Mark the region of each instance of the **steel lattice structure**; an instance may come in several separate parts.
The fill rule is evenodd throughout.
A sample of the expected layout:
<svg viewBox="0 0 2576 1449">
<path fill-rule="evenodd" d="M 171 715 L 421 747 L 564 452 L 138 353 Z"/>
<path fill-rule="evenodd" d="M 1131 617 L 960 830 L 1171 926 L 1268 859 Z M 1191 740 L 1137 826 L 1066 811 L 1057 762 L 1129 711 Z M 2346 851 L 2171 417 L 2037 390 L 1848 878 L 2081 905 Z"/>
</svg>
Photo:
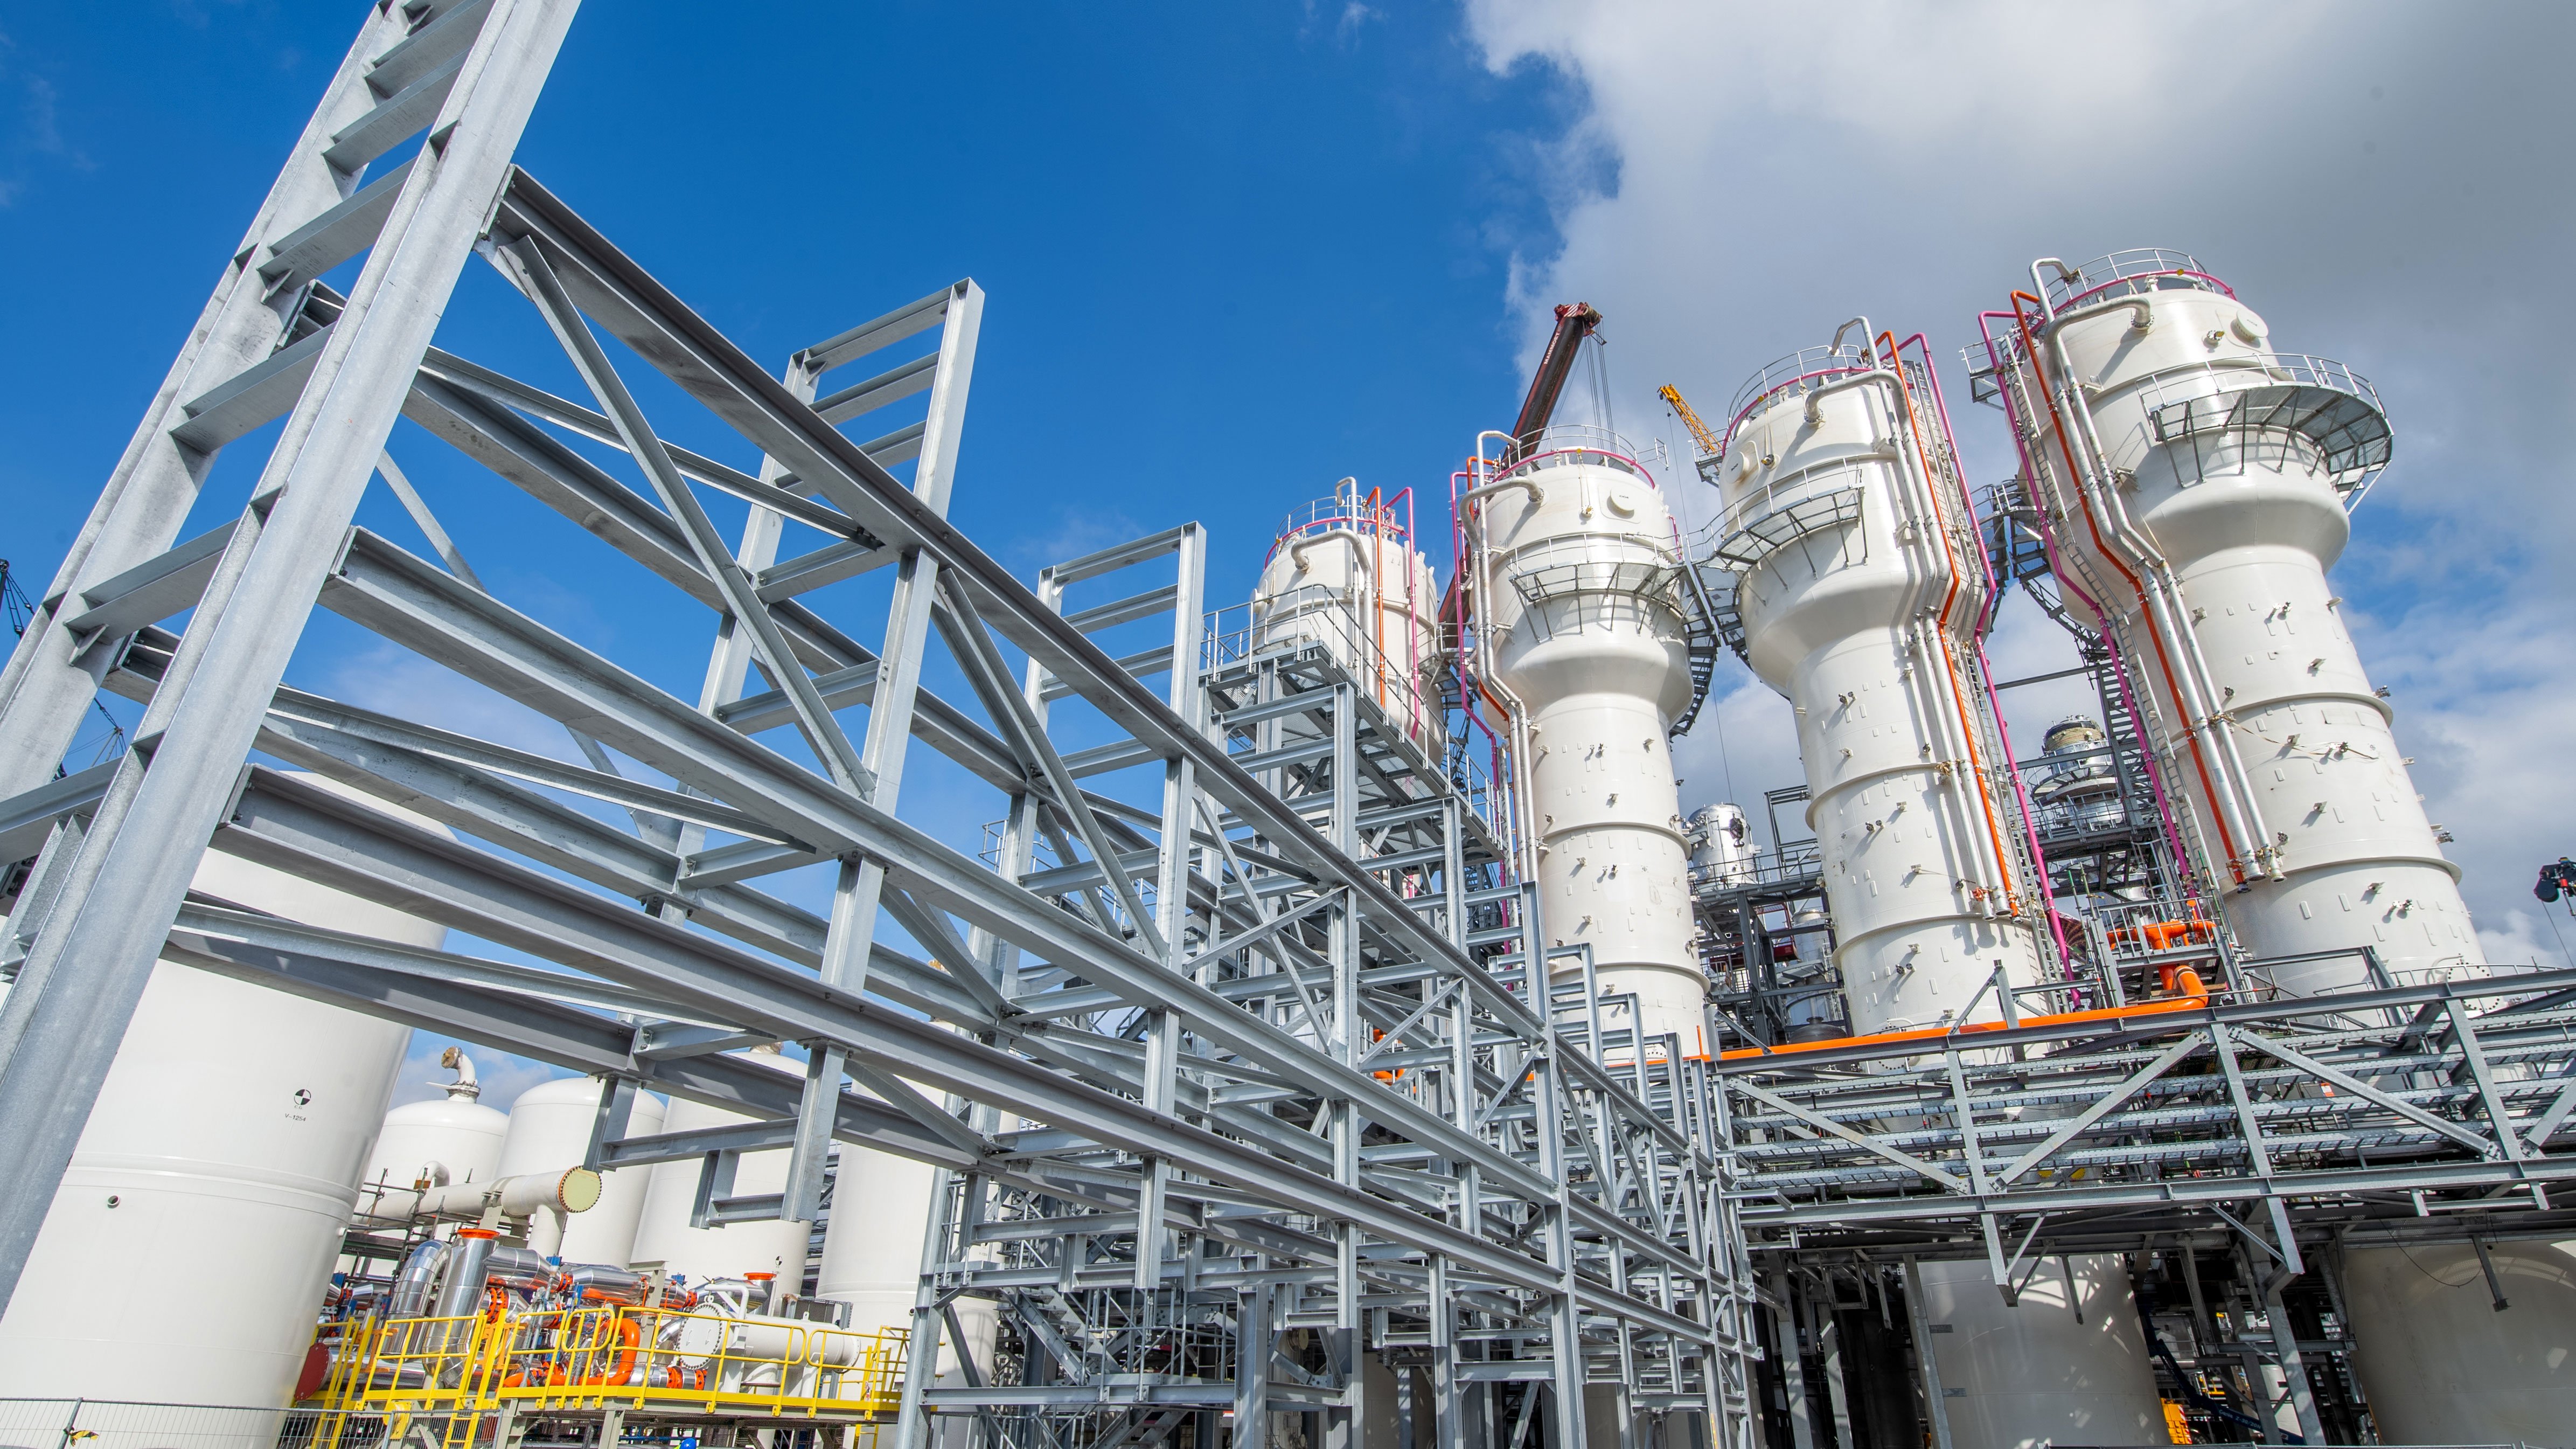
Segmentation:
<svg viewBox="0 0 2576 1449">
<path fill-rule="evenodd" d="M 922 1444 L 931 1412 L 973 1414 L 1014 1443 L 1153 1442 L 1183 1414 L 1235 1409 L 1238 1446 L 1262 1443 L 1266 1412 L 1322 1411 L 1346 1446 L 1371 1408 L 1369 1362 L 1423 1369 L 1442 1444 L 1551 1416 L 1558 1443 L 1580 1443 L 1587 1390 L 1629 1443 L 1658 1424 L 1749 1447 L 1750 1284 L 1725 1190 L 1726 1096 L 1674 1043 L 1604 1039 L 1589 991 L 1535 989 L 1536 895 L 1510 878 L 1477 795 L 1415 751 L 1325 650 L 1214 637 L 1203 620 L 1204 536 L 1191 524 L 1019 580 L 946 520 L 984 297 L 964 281 L 762 369 L 511 159 L 575 8 L 573 0 L 383 0 L 364 25 L 26 632 L 0 693 L 0 856 L 33 859 L 1 942 L 14 973 L 0 1043 L 0 1293 L 15 1282 L 155 958 L 169 959 L 605 1077 L 598 1165 L 701 1158 L 706 1219 L 813 1218 L 836 1140 L 945 1169 L 918 1305 L 903 1442 Z M 710 615 L 712 650 L 694 701 L 489 593 L 470 569 L 477 519 L 436 511 L 385 450 L 403 416 Z M 282 685 L 315 607 L 556 722 L 580 745 L 584 766 Z M 438 922 L 521 960 L 402 947 L 190 897 L 191 872 L 209 847 Z M 589 395 L 562 397 L 435 345 L 448 297 L 478 255 L 525 297 Z M 991 863 L 956 848 L 900 793 L 916 741 L 991 796 L 1004 826 Z M 274 422 L 276 440 L 236 520 L 184 542 L 176 534 L 221 451 Z M 946 1389 L 929 1378 L 959 1293 L 997 1300 L 1017 1348 Z M 53 778 L 102 686 L 143 704 L 135 747 L 110 765 Z M 748 1113 L 753 1126 L 643 1138 L 625 1134 L 623 1105 L 644 1088 Z M 679 446 L 637 390 L 713 418 L 751 466 Z M 432 542 L 433 560 L 353 523 L 379 474 Z M 733 1158 L 790 1148 L 783 1194 L 733 1196 Z M 762 1040 L 803 1046 L 802 1081 L 725 1054 Z M 866 438 L 882 407 L 919 395 L 921 421 Z M 855 610 L 832 587 L 880 572 L 881 603 Z M 305 773 L 436 822 L 418 827 L 323 787 Z M 747 506 L 739 535 L 722 535 L 707 499 Z"/>
</svg>

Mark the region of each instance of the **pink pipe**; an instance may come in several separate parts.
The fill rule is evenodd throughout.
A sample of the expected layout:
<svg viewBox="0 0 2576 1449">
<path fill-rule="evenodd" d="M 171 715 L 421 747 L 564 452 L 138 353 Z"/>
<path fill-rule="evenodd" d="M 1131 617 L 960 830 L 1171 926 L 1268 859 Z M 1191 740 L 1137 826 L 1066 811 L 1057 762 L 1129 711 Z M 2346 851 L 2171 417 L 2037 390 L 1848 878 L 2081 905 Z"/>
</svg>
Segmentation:
<svg viewBox="0 0 2576 1449">
<path fill-rule="evenodd" d="M 2072 959 L 2062 917 L 2054 907 L 2044 852 L 2036 833 L 2034 810 L 2013 748 L 1999 697 L 1991 687 L 1995 675 L 1983 645 L 2001 598 L 1975 510 L 1962 473 L 1956 443 L 1926 335 L 1920 331 L 1894 346 L 1892 359 L 1902 380 L 1901 353 L 1910 345 L 1920 354 L 1943 446 L 1947 450 L 1970 529 L 1977 538 L 1976 552 L 1986 591 L 1986 602 L 1971 634 L 1979 671 L 1988 684 L 1987 704 L 1997 730 L 2007 773 L 2022 815 L 2026 843 L 2039 878 L 2035 885 L 2044 906 L 2063 971 L 2072 972 Z"/>
<path fill-rule="evenodd" d="M 2112 660 L 2123 701 L 2133 720 L 2142 721 L 2122 654 L 2108 630 L 2109 613 L 2081 589 L 2063 567 L 2051 522 L 2038 494 L 2037 472 L 2022 422 L 2013 405 L 2012 392 L 2001 383 L 2003 352 L 1989 326 L 1991 319 L 2009 317 L 2019 321 L 2019 312 L 1980 312 L 1979 329 L 1998 381 L 1997 396 L 2007 417 L 2023 469 L 2025 496 L 2031 505 L 2051 571 L 2062 589 L 2072 594 L 2101 620 L 2098 636 Z M 2188 869 L 2191 858 L 2182 843 L 2172 806 L 2152 750 L 2142 747 L 2141 756 L 2158 812 L 2178 866 Z"/>
</svg>

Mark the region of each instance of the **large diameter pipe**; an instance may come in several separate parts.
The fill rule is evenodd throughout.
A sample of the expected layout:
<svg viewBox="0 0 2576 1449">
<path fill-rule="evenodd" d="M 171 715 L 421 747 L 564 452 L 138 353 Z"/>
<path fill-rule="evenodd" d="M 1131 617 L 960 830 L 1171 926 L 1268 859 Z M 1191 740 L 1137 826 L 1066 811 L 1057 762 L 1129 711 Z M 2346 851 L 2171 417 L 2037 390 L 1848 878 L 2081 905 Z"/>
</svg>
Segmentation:
<svg viewBox="0 0 2576 1449">
<path fill-rule="evenodd" d="M 384 1199 L 388 1210 L 414 1217 L 451 1217 L 483 1214 L 497 1209 L 501 1217 L 526 1220 L 542 1214 L 582 1213 L 600 1201 L 602 1179 L 598 1171 L 576 1167 L 554 1171 L 521 1175 L 488 1183 L 452 1184 L 414 1192 L 387 1192 Z"/>
<path fill-rule="evenodd" d="M 462 1318 L 479 1309 L 490 1263 L 497 1241 L 497 1232 L 488 1229 L 468 1228 L 459 1230 L 450 1246 L 435 1304 L 429 1316 L 440 1318 Z"/>
</svg>

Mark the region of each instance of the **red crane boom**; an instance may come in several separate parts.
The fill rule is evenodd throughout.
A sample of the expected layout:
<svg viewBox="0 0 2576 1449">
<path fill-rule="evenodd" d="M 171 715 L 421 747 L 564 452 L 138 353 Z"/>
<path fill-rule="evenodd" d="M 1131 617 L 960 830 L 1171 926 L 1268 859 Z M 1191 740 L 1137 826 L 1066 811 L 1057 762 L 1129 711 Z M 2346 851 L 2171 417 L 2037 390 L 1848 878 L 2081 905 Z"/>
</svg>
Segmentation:
<svg viewBox="0 0 2576 1449">
<path fill-rule="evenodd" d="M 1527 455 L 1547 426 L 1582 343 L 1591 336 L 1603 318 L 1589 303 L 1562 304 L 1555 308 L 1556 323 L 1512 432 L 1515 440 L 1510 459 L 1514 462 Z"/>
</svg>

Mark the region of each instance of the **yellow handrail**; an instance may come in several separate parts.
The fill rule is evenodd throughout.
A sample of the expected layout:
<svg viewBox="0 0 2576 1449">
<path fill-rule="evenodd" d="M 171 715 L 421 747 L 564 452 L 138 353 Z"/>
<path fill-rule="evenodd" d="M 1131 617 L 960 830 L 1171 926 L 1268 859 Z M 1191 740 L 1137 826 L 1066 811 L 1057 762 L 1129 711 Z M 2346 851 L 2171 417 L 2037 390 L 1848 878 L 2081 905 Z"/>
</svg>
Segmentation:
<svg viewBox="0 0 2576 1449">
<path fill-rule="evenodd" d="M 782 1418 L 889 1421 L 896 1412 L 908 1344 L 900 1332 L 856 1333 L 823 1324 L 614 1306 L 576 1309 L 505 1309 L 461 1317 L 372 1320 L 345 1328 L 320 1403 L 335 1415 L 475 1416 L 515 1404 L 521 1411 L 617 1409 Z"/>
</svg>

